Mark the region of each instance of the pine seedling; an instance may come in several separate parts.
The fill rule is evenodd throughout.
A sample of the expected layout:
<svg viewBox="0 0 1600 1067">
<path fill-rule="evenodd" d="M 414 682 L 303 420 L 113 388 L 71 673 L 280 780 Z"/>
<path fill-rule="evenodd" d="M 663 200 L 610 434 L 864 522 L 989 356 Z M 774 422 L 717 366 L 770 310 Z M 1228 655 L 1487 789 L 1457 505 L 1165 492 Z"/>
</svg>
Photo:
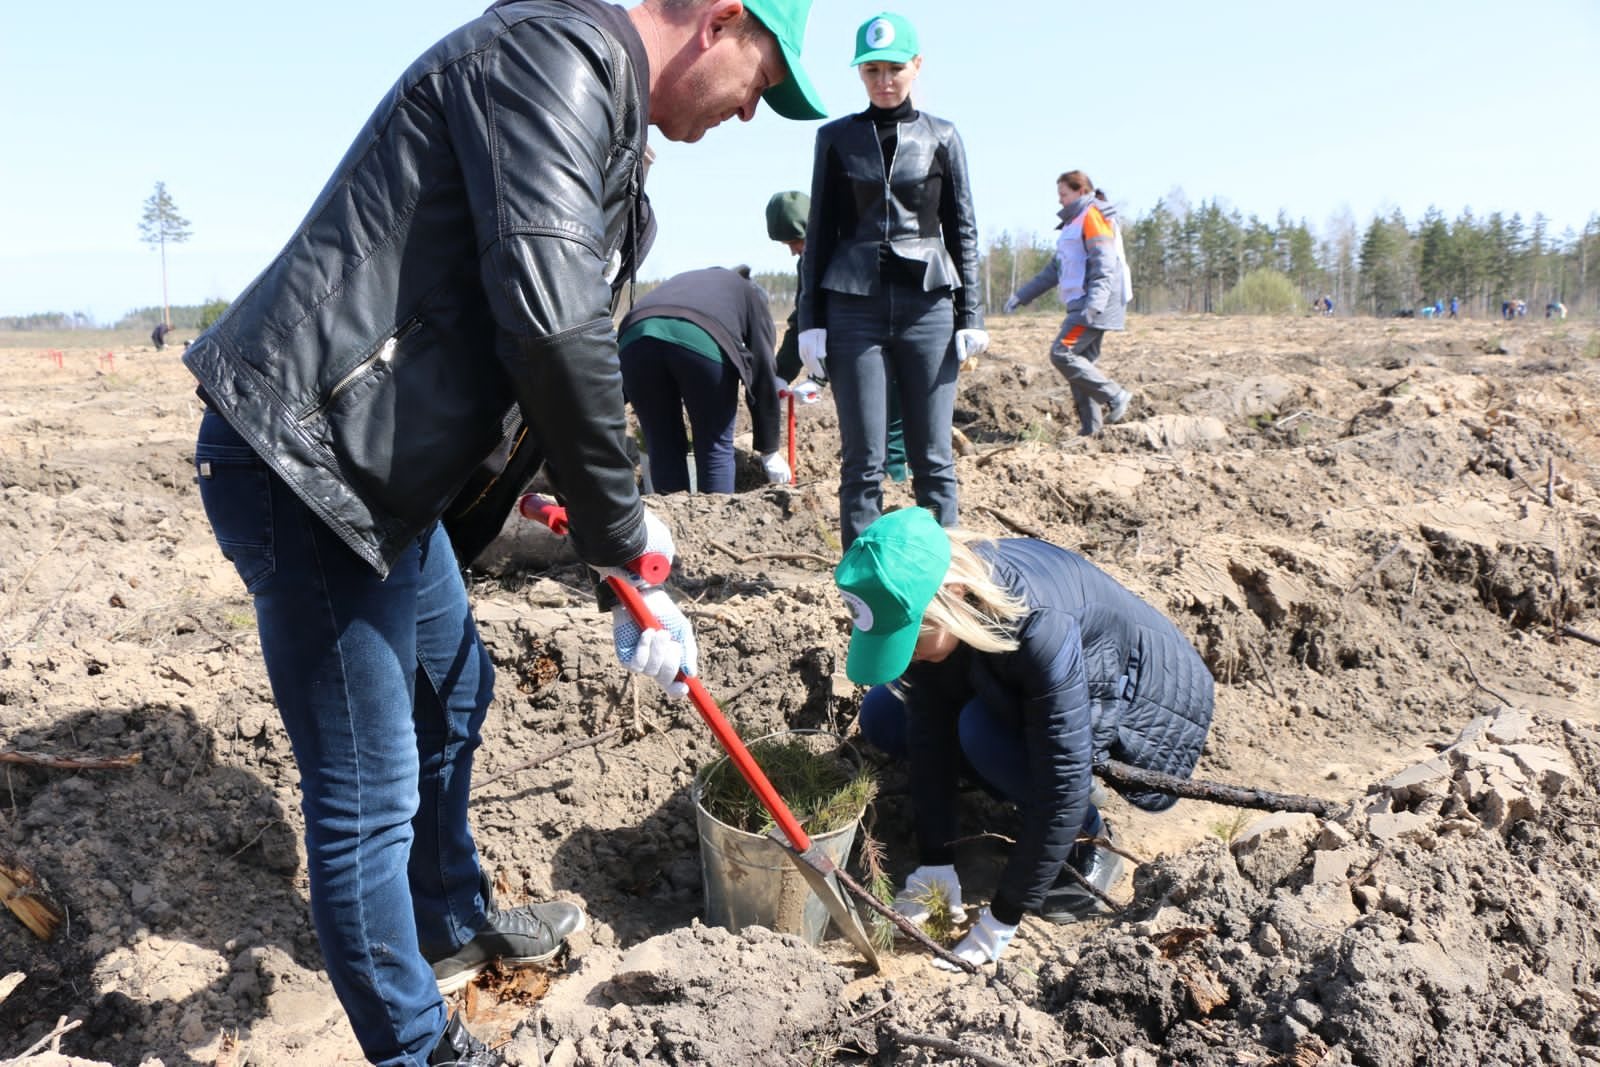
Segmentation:
<svg viewBox="0 0 1600 1067">
<path fill-rule="evenodd" d="M 866 888 L 878 901 L 892 907 L 894 894 L 893 883 L 884 866 L 885 850 L 882 843 L 864 823 L 862 831 L 860 856 L 867 875 Z M 869 918 L 868 935 L 875 948 L 882 952 L 892 951 L 896 926 L 892 922 L 874 911 Z"/>
</svg>

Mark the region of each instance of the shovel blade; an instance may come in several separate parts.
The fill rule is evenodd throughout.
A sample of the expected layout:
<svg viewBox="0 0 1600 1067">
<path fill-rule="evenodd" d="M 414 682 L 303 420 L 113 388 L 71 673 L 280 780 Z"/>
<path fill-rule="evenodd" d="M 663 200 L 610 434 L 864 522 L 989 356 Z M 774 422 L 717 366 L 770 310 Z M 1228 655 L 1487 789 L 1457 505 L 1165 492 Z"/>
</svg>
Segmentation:
<svg viewBox="0 0 1600 1067">
<path fill-rule="evenodd" d="M 814 894 L 823 902 L 834 925 L 854 946 L 874 969 L 881 970 L 882 966 L 876 951 L 854 908 L 846 899 L 833 873 L 835 869 L 833 861 L 815 844 L 803 852 L 796 850 L 779 832 L 773 831 L 769 836 L 780 845 L 794 863 Z"/>
</svg>

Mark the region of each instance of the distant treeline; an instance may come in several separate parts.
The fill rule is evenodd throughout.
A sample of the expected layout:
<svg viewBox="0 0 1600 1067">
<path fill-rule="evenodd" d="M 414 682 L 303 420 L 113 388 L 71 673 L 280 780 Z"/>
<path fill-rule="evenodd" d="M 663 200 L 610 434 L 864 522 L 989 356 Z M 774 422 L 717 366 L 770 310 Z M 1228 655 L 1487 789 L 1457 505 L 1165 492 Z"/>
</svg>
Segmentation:
<svg viewBox="0 0 1600 1067">
<path fill-rule="evenodd" d="M 1286 276 L 1299 292 L 1306 307 L 1324 294 L 1333 298 L 1337 312 L 1385 315 L 1457 297 L 1465 314 L 1498 316 L 1502 301 L 1521 299 L 1535 316 L 1551 301 L 1563 302 L 1570 313 L 1600 313 L 1600 213 L 1592 214 L 1580 234 L 1569 227 L 1554 234 L 1544 214 L 1476 217 L 1466 209 L 1452 221 L 1432 207 L 1413 225 L 1399 212 L 1373 219 L 1363 233 L 1348 212 L 1335 216 L 1321 233 L 1281 211 L 1272 222 L 1225 208 L 1215 199 L 1191 208 L 1180 193 L 1159 201 L 1148 213 L 1121 223 L 1134 286 L 1133 311 L 1223 311 L 1224 298 L 1248 275 L 1264 269 Z M 988 306 L 993 309 L 1048 260 L 1055 234 L 1003 234 L 989 243 L 984 272 Z"/>
<path fill-rule="evenodd" d="M 84 312 L 46 312 L 20 316 L 0 316 L 0 331 L 75 330 L 90 330 L 103 328 Z M 209 326 L 228 305 L 225 301 L 216 300 L 200 305 L 171 305 L 170 310 L 172 325 L 180 331 L 194 332 Z M 161 307 L 155 306 L 131 311 L 112 324 L 112 328 L 121 329 L 141 327 L 152 329 L 162 318 Z"/>
</svg>

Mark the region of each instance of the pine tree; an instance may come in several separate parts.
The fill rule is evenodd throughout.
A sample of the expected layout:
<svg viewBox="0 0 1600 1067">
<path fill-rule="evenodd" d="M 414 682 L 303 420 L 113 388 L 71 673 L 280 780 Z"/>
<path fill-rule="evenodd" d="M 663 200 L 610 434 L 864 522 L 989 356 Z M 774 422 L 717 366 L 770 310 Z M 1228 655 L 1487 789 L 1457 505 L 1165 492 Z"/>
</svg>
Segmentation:
<svg viewBox="0 0 1600 1067">
<path fill-rule="evenodd" d="M 164 182 L 157 181 L 153 195 L 145 201 L 140 227 L 141 241 L 161 251 L 163 298 L 163 323 L 170 328 L 171 324 L 168 296 L 166 254 L 166 243 L 181 243 L 188 240 L 191 235 L 188 221 L 178 213 L 175 203 L 166 189 Z"/>
</svg>

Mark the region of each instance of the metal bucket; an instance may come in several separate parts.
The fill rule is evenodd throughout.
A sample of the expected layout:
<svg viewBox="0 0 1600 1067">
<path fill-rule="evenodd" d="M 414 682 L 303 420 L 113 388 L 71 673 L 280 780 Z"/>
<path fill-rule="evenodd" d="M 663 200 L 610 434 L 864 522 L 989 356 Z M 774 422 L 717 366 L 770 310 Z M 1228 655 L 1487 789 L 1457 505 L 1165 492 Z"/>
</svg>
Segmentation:
<svg viewBox="0 0 1600 1067">
<path fill-rule="evenodd" d="M 713 817 L 701 803 L 707 777 L 729 759 L 724 756 L 702 767 L 695 777 L 692 790 L 698 825 L 707 923 L 737 932 L 746 926 L 757 925 L 802 937 L 810 945 L 820 945 L 831 921 L 825 904 L 814 894 L 784 848 L 765 836 L 738 829 Z M 811 838 L 839 867 L 846 865 L 859 822 L 859 816 L 844 828 Z M 775 737 L 806 735 L 835 750 L 840 747 L 854 755 L 838 736 L 822 731 L 781 731 L 752 741 L 750 747 Z"/>
</svg>

